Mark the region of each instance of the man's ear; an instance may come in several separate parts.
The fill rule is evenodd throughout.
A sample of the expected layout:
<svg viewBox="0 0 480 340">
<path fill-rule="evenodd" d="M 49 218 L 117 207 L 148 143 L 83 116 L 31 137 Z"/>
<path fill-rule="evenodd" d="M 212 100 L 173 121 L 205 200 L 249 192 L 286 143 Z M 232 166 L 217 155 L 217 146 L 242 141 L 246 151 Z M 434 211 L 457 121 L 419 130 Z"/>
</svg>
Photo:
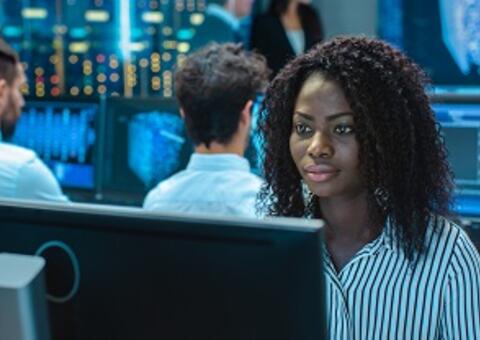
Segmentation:
<svg viewBox="0 0 480 340">
<path fill-rule="evenodd" d="M 6 92 L 7 84 L 5 79 L 0 79 L 0 101 L 4 97 Z"/>
<path fill-rule="evenodd" d="M 183 120 L 185 119 L 185 113 L 183 109 L 184 108 L 180 108 L 180 115 Z"/>
<path fill-rule="evenodd" d="M 253 101 L 252 100 L 248 100 L 245 104 L 241 112 L 240 121 L 242 123 L 248 124 L 249 126 L 251 119 L 251 111 L 253 103 Z"/>
</svg>

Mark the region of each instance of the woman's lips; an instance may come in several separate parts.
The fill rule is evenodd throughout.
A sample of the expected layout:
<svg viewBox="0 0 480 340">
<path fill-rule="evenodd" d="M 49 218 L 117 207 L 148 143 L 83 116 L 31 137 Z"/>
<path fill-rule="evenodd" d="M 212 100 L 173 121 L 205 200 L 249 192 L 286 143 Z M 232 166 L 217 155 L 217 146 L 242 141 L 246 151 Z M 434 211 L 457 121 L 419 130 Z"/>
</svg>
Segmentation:
<svg viewBox="0 0 480 340">
<path fill-rule="evenodd" d="M 333 167 L 326 165 L 312 165 L 304 168 L 304 170 L 308 179 L 314 182 L 324 182 L 329 180 L 338 175 L 339 171 L 339 170 Z"/>
</svg>

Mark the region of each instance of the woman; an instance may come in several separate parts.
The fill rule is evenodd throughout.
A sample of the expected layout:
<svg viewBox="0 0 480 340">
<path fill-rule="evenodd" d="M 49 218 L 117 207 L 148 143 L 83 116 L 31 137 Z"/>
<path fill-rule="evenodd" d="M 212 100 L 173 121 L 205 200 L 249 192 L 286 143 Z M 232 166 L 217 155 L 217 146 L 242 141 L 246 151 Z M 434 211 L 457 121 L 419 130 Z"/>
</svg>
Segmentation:
<svg viewBox="0 0 480 340">
<path fill-rule="evenodd" d="M 381 41 L 345 36 L 320 45 L 288 64 L 273 81 L 267 92 L 261 124 L 266 142 L 265 170 L 266 184 L 260 196 L 271 216 L 309 216 L 325 220 L 325 256 L 327 307 L 327 321 L 330 339 L 480 339 L 480 257 L 465 232 L 444 217 L 448 213 L 452 183 L 446 152 L 424 88 L 426 78 L 421 70 L 406 56 Z M 305 196 L 305 187 L 312 193 Z"/>
<path fill-rule="evenodd" d="M 254 18 L 251 30 L 250 47 L 261 53 L 266 57 L 269 68 L 272 70 L 274 75 L 284 66 L 289 59 L 301 54 L 315 44 L 323 39 L 323 34 L 321 25 L 318 17 L 314 9 L 307 3 L 302 3 L 301 0 L 272 0 L 268 12 Z"/>
</svg>

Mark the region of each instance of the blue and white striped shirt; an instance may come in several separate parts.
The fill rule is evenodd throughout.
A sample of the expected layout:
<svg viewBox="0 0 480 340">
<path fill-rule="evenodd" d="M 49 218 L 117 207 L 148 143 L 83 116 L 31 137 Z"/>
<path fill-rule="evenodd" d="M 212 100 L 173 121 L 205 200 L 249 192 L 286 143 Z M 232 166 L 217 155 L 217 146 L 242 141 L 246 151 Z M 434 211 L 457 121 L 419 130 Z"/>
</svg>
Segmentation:
<svg viewBox="0 0 480 340">
<path fill-rule="evenodd" d="M 465 232 L 456 225 L 444 219 L 439 219 L 440 225 L 435 233 L 431 226 L 427 229 L 426 240 L 426 250 L 414 267 L 405 256 L 402 249 L 391 234 L 388 225 L 380 236 L 360 250 L 340 272 L 336 271 L 329 255 L 325 256 L 326 276 L 327 325 L 330 339 L 340 340 L 411 339 L 448 339 L 465 340 L 480 339 L 480 256 Z"/>
</svg>

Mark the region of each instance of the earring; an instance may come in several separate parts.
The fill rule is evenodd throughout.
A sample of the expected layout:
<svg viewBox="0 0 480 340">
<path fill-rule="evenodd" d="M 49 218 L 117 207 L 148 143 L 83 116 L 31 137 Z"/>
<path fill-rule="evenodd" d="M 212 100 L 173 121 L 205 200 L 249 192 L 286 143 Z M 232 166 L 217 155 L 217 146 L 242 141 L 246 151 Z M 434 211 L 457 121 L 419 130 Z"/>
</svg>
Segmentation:
<svg viewBox="0 0 480 340">
<path fill-rule="evenodd" d="M 388 209 L 389 201 L 389 195 L 385 189 L 381 187 L 377 187 L 374 192 L 374 195 L 378 205 L 384 211 Z"/>
<path fill-rule="evenodd" d="M 305 205 L 307 205 L 310 201 L 313 195 L 313 194 L 308 187 L 308 186 L 302 178 L 301 183 L 302 190 L 302 194 L 304 201 Z"/>
<path fill-rule="evenodd" d="M 313 218 L 315 214 L 315 194 L 309 189 L 307 184 L 305 183 L 303 179 L 301 181 L 302 190 L 302 194 L 304 203 L 305 211 L 304 209 L 305 215 L 305 217 L 309 218 Z"/>
</svg>

